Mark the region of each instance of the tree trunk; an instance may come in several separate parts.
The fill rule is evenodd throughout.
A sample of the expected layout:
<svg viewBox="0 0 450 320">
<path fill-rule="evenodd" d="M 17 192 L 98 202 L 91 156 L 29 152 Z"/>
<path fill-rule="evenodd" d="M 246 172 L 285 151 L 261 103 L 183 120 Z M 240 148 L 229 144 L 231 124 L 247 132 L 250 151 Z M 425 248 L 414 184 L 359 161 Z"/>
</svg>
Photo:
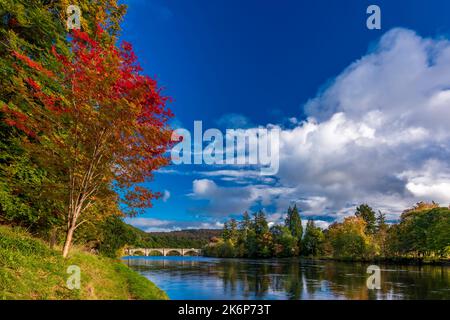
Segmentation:
<svg viewBox="0 0 450 320">
<path fill-rule="evenodd" d="M 75 228 L 75 226 L 70 226 L 67 231 L 66 235 L 66 239 L 64 244 L 63 253 L 62 253 L 64 258 L 66 258 L 69 252 L 72 242 L 73 235 Z"/>
<path fill-rule="evenodd" d="M 74 232 L 77 227 L 77 221 L 78 217 L 80 214 L 83 203 L 83 201 L 79 201 L 75 207 L 69 209 L 68 218 L 69 219 L 67 227 L 65 243 L 64 242 L 63 252 L 62 254 L 64 258 L 66 258 L 68 254 L 72 244 L 73 236 Z"/>
</svg>

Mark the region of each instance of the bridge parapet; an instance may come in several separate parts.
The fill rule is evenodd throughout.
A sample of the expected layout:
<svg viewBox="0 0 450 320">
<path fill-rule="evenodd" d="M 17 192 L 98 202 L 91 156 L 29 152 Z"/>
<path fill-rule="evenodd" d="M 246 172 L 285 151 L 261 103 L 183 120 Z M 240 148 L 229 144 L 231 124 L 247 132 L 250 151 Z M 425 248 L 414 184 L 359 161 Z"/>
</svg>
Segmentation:
<svg viewBox="0 0 450 320">
<path fill-rule="evenodd" d="M 188 253 L 193 252 L 197 254 L 197 255 L 201 255 L 202 250 L 201 249 L 189 248 L 127 248 L 126 251 L 127 255 L 132 256 L 136 254 L 136 253 L 140 253 L 144 256 L 149 256 L 151 252 L 156 252 L 161 254 L 161 256 L 165 256 L 169 253 L 172 252 L 176 252 L 180 254 L 181 256 L 185 256 Z"/>
</svg>

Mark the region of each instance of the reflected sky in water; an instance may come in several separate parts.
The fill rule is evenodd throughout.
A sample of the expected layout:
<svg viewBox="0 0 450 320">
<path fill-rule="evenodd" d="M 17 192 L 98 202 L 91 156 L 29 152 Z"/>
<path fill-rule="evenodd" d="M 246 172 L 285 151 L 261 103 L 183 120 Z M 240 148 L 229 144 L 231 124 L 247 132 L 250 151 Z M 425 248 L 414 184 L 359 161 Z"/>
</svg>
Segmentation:
<svg viewBox="0 0 450 320">
<path fill-rule="evenodd" d="M 368 290 L 366 286 L 368 263 L 350 263 L 330 261 L 306 260 L 296 258 L 272 260 L 228 259 L 170 256 L 172 257 L 123 257 L 124 263 L 145 276 L 165 291 L 171 299 L 331 299 L 450 299 L 450 266 L 411 266 L 381 265 L 381 290 Z"/>
</svg>

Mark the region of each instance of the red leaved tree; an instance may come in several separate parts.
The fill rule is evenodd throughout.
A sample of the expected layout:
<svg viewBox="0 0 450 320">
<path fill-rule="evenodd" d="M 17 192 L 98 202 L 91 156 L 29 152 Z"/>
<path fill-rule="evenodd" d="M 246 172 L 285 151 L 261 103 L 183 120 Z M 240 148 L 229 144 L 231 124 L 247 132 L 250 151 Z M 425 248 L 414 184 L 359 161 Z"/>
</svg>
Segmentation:
<svg viewBox="0 0 450 320">
<path fill-rule="evenodd" d="M 46 68 L 18 52 L 12 52 L 17 59 L 18 75 L 24 67 L 31 71 L 32 77 L 16 80 L 17 87 L 27 99 L 26 108 L 19 109 L 12 106 L 2 106 L 7 123 L 20 129 L 28 135 L 24 143 L 45 168 L 66 176 L 62 193 L 58 190 L 59 195 L 63 194 L 66 199 L 66 210 L 64 214 L 67 225 L 66 238 L 62 255 L 66 257 L 71 247 L 74 231 L 92 215 L 84 215 L 96 202 L 109 199 L 114 195 L 128 214 L 136 214 L 139 209 L 151 206 L 151 200 L 160 195 L 142 187 L 142 183 L 152 178 L 152 171 L 168 163 L 166 152 L 171 142 L 171 130 L 166 122 L 173 116 L 166 106 L 168 98 L 162 95 L 155 80 L 142 74 L 130 44 L 124 42 L 120 48 L 109 42 L 99 27 L 94 38 L 81 31 L 74 31 L 71 36 L 71 53 L 61 55 L 54 48 Z"/>
</svg>

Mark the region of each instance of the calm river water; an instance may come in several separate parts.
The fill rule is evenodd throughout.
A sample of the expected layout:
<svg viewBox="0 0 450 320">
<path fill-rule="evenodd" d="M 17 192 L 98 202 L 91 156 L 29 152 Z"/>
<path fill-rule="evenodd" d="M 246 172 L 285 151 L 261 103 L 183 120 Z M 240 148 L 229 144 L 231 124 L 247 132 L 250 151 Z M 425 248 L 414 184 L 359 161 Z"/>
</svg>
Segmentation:
<svg viewBox="0 0 450 320">
<path fill-rule="evenodd" d="M 368 264 L 305 260 L 293 258 L 272 260 L 222 259 L 199 257 L 186 257 L 173 256 L 169 257 L 124 257 L 123 262 L 152 281 L 167 293 L 171 299 L 450 299 L 450 266 L 413 266 L 381 265 L 381 290 L 368 290 L 366 285 Z"/>
</svg>

